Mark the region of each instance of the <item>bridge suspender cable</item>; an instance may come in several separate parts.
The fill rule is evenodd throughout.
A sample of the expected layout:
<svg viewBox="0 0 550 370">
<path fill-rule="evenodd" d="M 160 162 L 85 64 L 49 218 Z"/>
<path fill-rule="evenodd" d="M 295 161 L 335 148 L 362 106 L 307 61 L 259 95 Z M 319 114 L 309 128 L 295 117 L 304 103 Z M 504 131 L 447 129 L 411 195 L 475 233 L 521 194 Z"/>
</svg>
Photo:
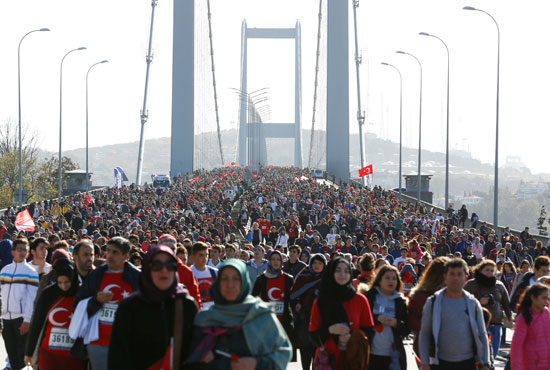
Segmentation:
<svg viewBox="0 0 550 370">
<path fill-rule="evenodd" d="M 214 58 L 213 39 L 212 29 L 211 22 L 211 15 L 210 0 L 207 0 L 208 18 L 209 34 L 210 46 L 210 50 L 212 69 L 213 87 L 215 110 L 216 117 L 217 131 L 218 140 L 220 155 L 221 163 L 222 167 L 225 163 L 223 154 L 222 143 L 220 127 L 218 106 L 217 91 L 215 72 Z"/>
</svg>

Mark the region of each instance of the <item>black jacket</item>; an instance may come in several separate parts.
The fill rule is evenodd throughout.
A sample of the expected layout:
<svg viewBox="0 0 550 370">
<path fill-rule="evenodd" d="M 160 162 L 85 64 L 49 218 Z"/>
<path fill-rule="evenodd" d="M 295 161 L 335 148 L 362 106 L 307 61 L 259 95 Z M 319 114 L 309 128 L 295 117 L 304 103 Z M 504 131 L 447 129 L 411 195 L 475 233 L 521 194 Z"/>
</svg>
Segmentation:
<svg viewBox="0 0 550 370">
<path fill-rule="evenodd" d="M 290 307 L 290 290 L 294 282 L 294 280 L 292 276 L 285 273 L 284 301 L 284 307 L 282 325 L 286 332 L 290 338 L 292 334 L 293 324 L 292 315 Z M 261 298 L 264 302 L 269 302 L 267 291 L 267 286 L 268 278 L 263 274 L 256 279 L 252 292 L 252 295 Z"/>
<path fill-rule="evenodd" d="M 102 279 L 105 272 L 108 268 L 107 263 L 90 272 L 77 292 L 74 302 L 75 309 L 80 301 L 89 297 L 92 297 L 88 303 L 87 312 L 89 317 L 91 317 L 103 307 L 103 304 L 98 301 L 96 297 L 100 289 Z M 126 261 L 124 265 L 124 269 L 122 275 L 122 280 L 130 284 L 133 291 L 137 291 L 141 271 L 131 264 Z"/>
<path fill-rule="evenodd" d="M 167 299 L 161 303 L 149 302 L 138 296 L 132 295 L 120 303 L 116 313 L 111 336 L 108 355 L 108 368 L 119 370 L 146 370 L 164 356 L 174 334 L 175 321 L 174 316 L 175 299 Z M 189 354 L 194 319 L 198 311 L 197 305 L 193 299 L 188 296 L 176 299 L 183 299 L 183 332 L 181 360 L 182 364 Z"/>
<path fill-rule="evenodd" d="M 394 340 L 394 349 L 399 351 L 400 355 L 399 358 L 401 369 L 407 369 L 406 354 L 403 343 L 403 339 L 409 334 L 409 330 L 407 322 L 407 306 L 404 297 L 395 299 L 395 309 L 397 322 L 397 326 L 392 329 Z M 375 289 L 370 289 L 366 294 L 371 310 L 375 303 L 377 293 L 379 292 Z M 375 333 L 375 327 L 371 327 L 367 329 L 367 335 L 371 346 Z M 378 315 L 372 314 L 375 326 L 381 324 L 378 320 Z"/>
<path fill-rule="evenodd" d="M 516 312 L 516 309 L 519 302 L 519 299 L 524 290 L 530 286 L 530 282 L 531 278 L 534 278 L 534 273 L 532 272 L 527 272 L 523 277 L 521 282 L 516 288 L 516 289 L 511 292 L 510 297 L 510 306 L 512 310 L 512 311 Z"/>
<path fill-rule="evenodd" d="M 290 263 L 290 259 L 288 261 L 284 263 L 282 270 L 286 273 L 290 275 L 295 279 L 298 274 L 307 266 L 303 261 L 298 260 L 293 264 Z"/>
<path fill-rule="evenodd" d="M 46 325 L 48 325 L 47 320 L 47 316 L 49 311 L 56 299 L 60 296 L 59 291 L 56 287 L 52 285 L 43 290 L 37 300 L 30 325 L 29 333 L 27 337 L 26 349 L 25 350 L 25 355 L 32 357 L 37 345 L 41 343 L 45 332 Z"/>
</svg>

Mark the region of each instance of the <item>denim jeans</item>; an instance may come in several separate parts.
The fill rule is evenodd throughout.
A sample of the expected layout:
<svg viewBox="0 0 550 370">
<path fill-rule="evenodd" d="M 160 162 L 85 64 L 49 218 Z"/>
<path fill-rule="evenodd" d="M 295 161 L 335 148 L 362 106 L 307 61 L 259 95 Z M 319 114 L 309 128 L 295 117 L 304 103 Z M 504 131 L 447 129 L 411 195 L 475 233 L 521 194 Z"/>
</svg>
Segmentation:
<svg viewBox="0 0 550 370">
<path fill-rule="evenodd" d="M 490 324 L 487 330 L 487 334 L 492 336 L 491 337 L 491 344 L 493 352 L 493 359 L 495 359 L 498 354 L 500 348 L 501 342 L 502 326 L 498 325 L 496 325 Z"/>
</svg>

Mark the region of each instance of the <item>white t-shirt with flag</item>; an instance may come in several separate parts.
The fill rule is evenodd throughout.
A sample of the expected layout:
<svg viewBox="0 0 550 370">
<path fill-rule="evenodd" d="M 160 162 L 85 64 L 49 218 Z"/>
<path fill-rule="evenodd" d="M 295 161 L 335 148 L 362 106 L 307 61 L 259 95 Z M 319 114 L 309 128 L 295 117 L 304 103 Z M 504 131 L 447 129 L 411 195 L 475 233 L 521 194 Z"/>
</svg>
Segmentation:
<svg viewBox="0 0 550 370">
<path fill-rule="evenodd" d="M 197 282 L 197 283 L 201 297 L 202 305 L 203 309 L 207 309 L 214 304 L 213 299 L 210 297 L 209 292 L 210 287 L 214 281 L 214 279 L 210 270 L 207 265 L 203 271 L 199 270 L 193 265 L 190 267 Z M 210 267 L 211 268 L 217 273 L 218 269 Z"/>
</svg>

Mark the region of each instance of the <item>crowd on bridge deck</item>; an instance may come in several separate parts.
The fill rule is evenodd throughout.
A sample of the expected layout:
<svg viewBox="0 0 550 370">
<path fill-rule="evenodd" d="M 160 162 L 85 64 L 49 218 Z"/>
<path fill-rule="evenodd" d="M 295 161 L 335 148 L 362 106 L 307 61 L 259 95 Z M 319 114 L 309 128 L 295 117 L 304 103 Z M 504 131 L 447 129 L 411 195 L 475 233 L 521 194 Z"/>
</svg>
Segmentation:
<svg viewBox="0 0 550 370">
<path fill-rule="evenodd" d="M 251 174 L 248 168 L 229 164 L 225 167 L 176 178 L 168 188 L 126 186 L 107 188 L 25 206 L 36 224 L 34 231 L 18 231 L 14 223 L 19 209 L 9 207 L 0 218 L 0 273 L 2 308 L 2 335 L 8 356 L 8 368 L 21 369 L 28 365 L 42 369 L 285 369 L 290 361 L 297 361 L 298 350 L 303 369 L 481 369 L 492 369 L 507 328 L 515 328 L 508 363 L 512 369 L 550 369 L 550 312 L 547 307 L 550 279 L 548 250 L 525 230 L 516 237 L 507 230 L 498 235 L 464 206 L 441 213 L 425 205 L 400 200 L 397 193 L 379 188 L 359 188 L 313 179 L 308 170 L 291 167 L 266 166 Z M 404 342 L 408 338 L 413 338 L 416 363 L 407 363 Z"/>
</svg>

